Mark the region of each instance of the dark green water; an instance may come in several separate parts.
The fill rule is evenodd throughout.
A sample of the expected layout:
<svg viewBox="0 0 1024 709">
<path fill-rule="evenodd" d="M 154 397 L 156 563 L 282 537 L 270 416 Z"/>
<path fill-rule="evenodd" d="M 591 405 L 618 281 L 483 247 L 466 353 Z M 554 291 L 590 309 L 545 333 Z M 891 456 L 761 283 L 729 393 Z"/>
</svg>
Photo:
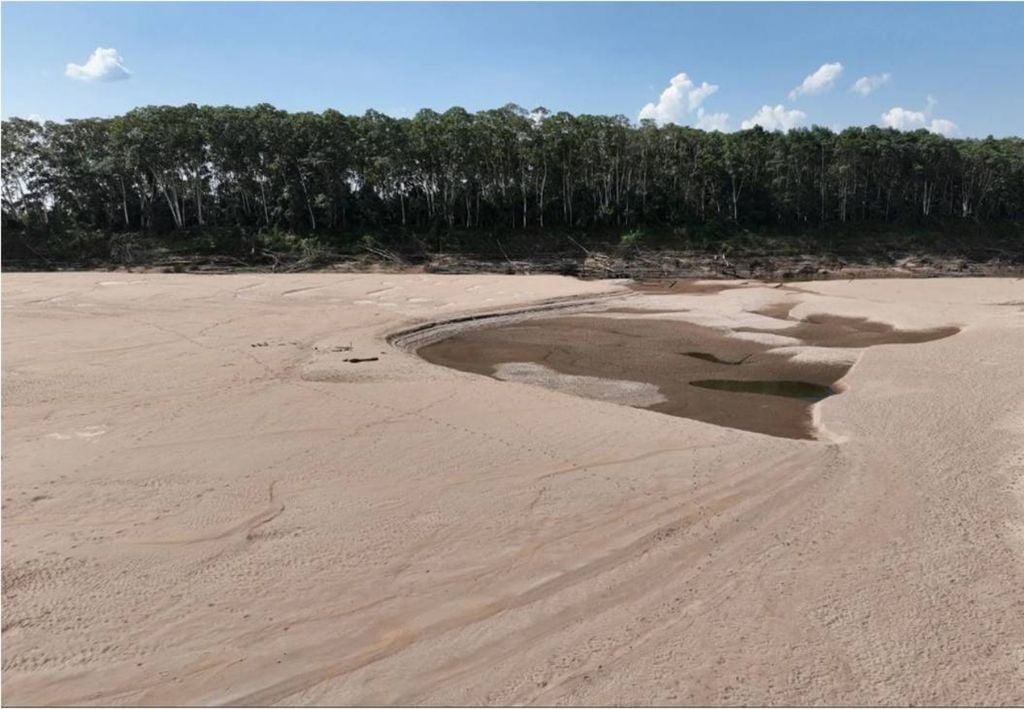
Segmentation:
<svg viewBox="0 0 1024 709">
<path fill-rule="evenodd" d="M 761 394 L 799 399 L 810 402 L 817 402 L 835 393 L 830 387 L 801 381 L 761 381 L 710 379 L 689 382 L 692 386 L 724 391 Z"/>
</svg>

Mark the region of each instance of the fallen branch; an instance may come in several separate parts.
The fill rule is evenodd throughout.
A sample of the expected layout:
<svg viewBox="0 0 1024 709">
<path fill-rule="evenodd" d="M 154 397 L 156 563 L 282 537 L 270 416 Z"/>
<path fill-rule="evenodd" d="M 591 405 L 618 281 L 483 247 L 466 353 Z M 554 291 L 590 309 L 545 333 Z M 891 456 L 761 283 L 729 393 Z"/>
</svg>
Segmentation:
<svg viewBox="0 0 1024 709">
<path fill-rule="evenodd" d="M 499 248 L 505 259 L 514 273 L 519 271 L 516 266 L 509 257 L 498 238 L 494 238 Z"/>
<path fill-rule="evenodd" d="M 567 239 L 578 247 L 582 250 L 589 256 L 592 255 L 590 251 L 570 236 L 567 235 Z"/>
<path fill-rule="evenodd" d="M 397 255 L 392 252 L 383 249 L 372 247 L 366 244 L 360 244 L 360 248 L 381 258 L 395 263 L 402 266 L 405 262 Z"/>
</svg>

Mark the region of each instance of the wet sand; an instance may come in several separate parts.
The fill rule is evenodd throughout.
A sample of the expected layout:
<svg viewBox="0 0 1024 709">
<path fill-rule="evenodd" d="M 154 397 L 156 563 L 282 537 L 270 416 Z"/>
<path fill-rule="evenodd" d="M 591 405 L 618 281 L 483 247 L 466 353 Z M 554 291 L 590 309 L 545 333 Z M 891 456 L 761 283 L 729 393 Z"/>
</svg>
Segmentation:
<svg viewBox="0 0 1024 709">
<path fill-rule="evenodd" d="M 629 290 L 640 293 L 682 295 L 704 294 L 709 295 L 715 294 L 727 289 L 740 288 L 750 285 L 751 281 L 711 280 L 681 279 L 655 279 L 657 280 L 631 281 L 625 285 Z"/>
<path fill-rule="evenodd" d="M 817 433 L 811 410 L 817 399 L 808 398 L 799 386 L 781 387 L 759 386 L 767 394 L 749 391 L 751 382 L 782 382 L 810 384 L 828 390 L 849 371 L 852 361 L 810 361 L 794 359 L 788 349 L 733 337 L 734 331 L 700 326 L 678 320 L 658 320 L 656 316 L 671 313 L 685 316 L 687 310 L 645 309 L 637 307 L 606 309 L 609 314 L 647 314 L 647 319 L 604 318 L 591 316 L 554 317 L 489 327 L 475 327 L 419 348 L 418 353 L 431 363 L 506 380 L 500 367 L 513 363 L 531 363 L 542 366 L 533 383 L 592 398 L 607 399 L 596 385 L 575 392 L 546 371 L 550 369 L 567 376 L 599 378 L 620 389 L 622 382 L 651 384 L 661 396 L 644 403 L 625 403 L 660 412 L 724 426 L 789 438 L 815 438 Z M 792 344 L 826 347 L 863 348 L 875 345 L 925 342 L 956 334 L 956 326 L 904 332 L 886 324 L 863 319 L 816 315 L 794 322 L 787 319 L 791 304 L 760 307 L 756 312 L 787 321 L 787 327 L 768 330 L 742 326 L 734 332 L 769 332 L 798 340 Z M 704 380 L 747 383 L 747 391 L 722 385 L 693 385 Z M 530 376 L 519 376 L 516 381 L 531 383 Z M 796 390 L 794 396 L 779 395 Z"/>
<path fill-rule="evenodd" d="M 8 705 L 908 705 L 1019 705 L 1024 703 L 1024 309 L 1024 282 L 1004 279 L 800 283 L 794 291 L 754 285 L 681 295 L 630 292 L 621 282 L 583 282 L 557 277 L 317 274 L 204 276 L 119 273 L 52 273 L 3 276 L 3 700 Z M 626 403 L 655 397 L 649 386 L 619 385 L 608 402 L 516 382 L 539 375 L 535 365 L 505 370 L 510 382 L 430 364 L 412 352 L 438 323 L 568 304 L 567 297 L 606 303 L 602 313 L 560 312 L 555 318 L 597 320 L 587 337 L 610 343 L 648 319 L 666 338 L 675 326 L 733 333 L 719 350 L 694 329 L 692 349 L 733 361 L 764 345 L 790 365 L 848 366 L 838 394 L 812 407 L 820 440 L 786 439 L 637 408 Z M 849 348 L 795 345 L 784 329 L 816 315 L 869 320 L 905 332 L 957 326 L 959 333 L 925 342 Z M 755 313 L 782 302 L 792 323 Z M 567 386 L 581 393 L 604 384 L 582 375 Z M 686 366 L 713 368 L 711 363 L 682 353 Z M 611 312 L 618 308 L 685 312 Z"/>
</svg>

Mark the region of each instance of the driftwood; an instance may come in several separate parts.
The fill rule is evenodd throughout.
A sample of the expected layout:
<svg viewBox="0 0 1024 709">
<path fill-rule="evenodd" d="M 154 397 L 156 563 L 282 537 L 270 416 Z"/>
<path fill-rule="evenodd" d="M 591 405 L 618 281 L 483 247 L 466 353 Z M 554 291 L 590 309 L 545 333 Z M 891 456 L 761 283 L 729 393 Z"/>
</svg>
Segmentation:
<svg viewBox="0 0 1024 709">
<path fill-rule="evenodd" d="M 365 243 L 360 244 L 360 248 L 385 260 L 390 261 L 398 265 L 405 265 L 405 261 L 395 253 L 377 246 L 372 246 Z"/>
<path fill-rule="evenodd" d="M 513 273 L 517 273 L 519 269 L 515 263 L 510 259 L 502 244 L 500 240 L 496 238 L 495 240 L 498 247 L 507 262 Z M 525 270 L 528 272 L 528 269 Z"/>
</svg>

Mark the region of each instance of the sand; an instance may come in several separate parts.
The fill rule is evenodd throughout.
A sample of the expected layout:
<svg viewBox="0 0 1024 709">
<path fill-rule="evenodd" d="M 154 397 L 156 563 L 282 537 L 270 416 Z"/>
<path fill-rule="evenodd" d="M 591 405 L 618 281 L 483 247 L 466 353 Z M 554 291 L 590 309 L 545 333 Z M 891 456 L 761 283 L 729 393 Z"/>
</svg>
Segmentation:
<svg viewBox="0 0 1024 709">
<path fill-rule="evenodd" d="M 803 283 L 784 289 L 792 317 L 867 318 L 905 331 L 955 326 L 959 333 L 934 341 L 859 349 L 789 346 L 808 361 L 856 361 L 840 382 L 844 392 L 814 405 L 821 440 L 795 440 L 739 430 L 432 365 L 385 339 L 414 326 L 579 296 L 614 307 L 685 311 L 651 314 L 715 328 L 761 327 L 779 311 L 780 289 L 749 286 L 676 295 L 636 294 L 617 282 L 582 282 L 560 277 L 308 274 L 214 276 L 66 273 L 3 275 L 3 697 L 6 704 L 1023 704 L 1024 687 L 1024 282 L 1009 279 L 903 280 Z"/>
</svg>

